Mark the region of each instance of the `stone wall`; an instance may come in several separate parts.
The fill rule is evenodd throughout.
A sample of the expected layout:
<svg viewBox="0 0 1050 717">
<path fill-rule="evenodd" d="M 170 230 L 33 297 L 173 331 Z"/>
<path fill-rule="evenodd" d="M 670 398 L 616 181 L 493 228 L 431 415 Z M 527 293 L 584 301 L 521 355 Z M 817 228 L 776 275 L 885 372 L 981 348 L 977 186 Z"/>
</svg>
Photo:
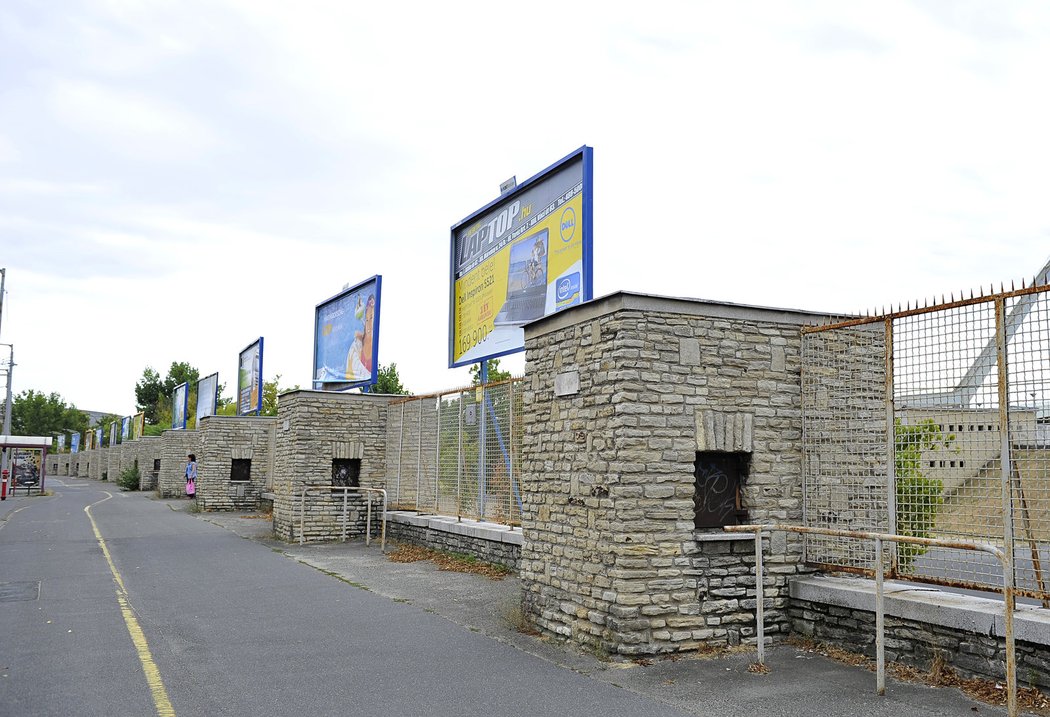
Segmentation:
<svg viewBox="0 0 1050 717">
<path fill-rule="evenodd" d="M 185 468 L 187 461 L 187 455 L 191 453 L 197 454 L 199 450 L 197 431 L 183 430 L 166 430 L 161 437 L 161 446 L 160 450 L 161 468 L 158 480 L 157 490 L 161 498 L 185 497 Z"/>
<path fill-rule="evenodd" d="M 109 450 L 108 448 L 97 448 L 91 451 L 93 455 L 91 459 L 91 466 L 88 478 L 98 481 L 102 481 L 104 472 L 107 481 L 109 477 L 107 470 L 108 469 L 109 457 L 106 455 Z"/>
<path fill-rule="evenodd" d="M 276 418 L 270 417 L 241 416 L 206 416 L 199 422 L 196 432 L 198 437 L 197 464 L 197 504 L 204 510 L 251 510 L 258 507 L 261 494 L 267 490 L 272 480 Z M 234 459 L 250 461 L 249 481 L 231 481 Z"/>
<path fill-rule="evenodd" d="M 802 521 L 800 327 L 826 318 L 804 313 L 651 297 L 619 293 L 527 325 L 523 464 L 524 538 L 520 563 L 526 614 L 541 632 L 624 656 L 694 650 L 699 646 L 753 642 L 755 598 L 752 543 L 732 539 L 721 530 L 695 532 L 695 464 L 698 451 L 745 453 L 751 463 L 742 491 L 749 522 Z M 769 633 L 774 637 L 787 631 L 787 577 L 800 570 L 801 543 L 775 535 L 767 563 L 773 577 L 765 592 Z"/>
<path fill-rule="evenodd" d="M 159 479 L 159 470 L 155 469 L 157 461 L 161 460 L 162 436 L 145 436 L 136 440 L 137 446 L 136 454 L 139 464 L 140 481 L 139 486 L 140 490 L 157 490 Z"/>
<path fill-rule="evenodd" d="M 91 450 L 85 450 L 76 453 L 76 476 L 82 478 L 88 478 L 90 474 L 90 466 L 94 459 L 95 452 Z"/>
<path fill-rule="evenodd" d="M 49 471 L 49 475 L 56 476 L 69 476 L 70 454 L 66 453 L 49 455 L 49 464 L 53 466 L 53 470 Z"/>
<path fill-rule="evenodd" d="M 158 478 L 153 469 L 155 459 L 160 458 L 163 439 L 159 436 L 149 436 L 136 439 L 128 439 L 111 450 L 114 456 L 110 458 L 110 469 L 111 481 L 117 481 L 124 470 L 132 468 L 137 468 L 139 472 L 139 490 L 152 490 L 157 488 Z M 183 457 L 183 466 L 186 458 Z"/>
<path fill-rule="evenodd" d="M 124 448 L 124 444 L 119 443 L 111 447 L 107 450 L 106 465 L 106 469 L 107 475 L 110 481 L 118 481 L 121 469 L 121 460 Z"/>
<path fill-rule="evenodd" d="M 304 488 L 308 489 L 303 533 L 306 540 L 331 540 L 342 535 L 343 492 L 331 492 L 333 459 L 360 459 L 360 486 L 367 488 L 386 488 L 387 406 L 395 397 L 375 394 L 346 394 L 300 390 L 280 395 L 276 431 L 276 452 L 273 486 L 274 499 L 273 508 L 274 531 L 279 538 L 291 541 L 300 538 L 300 510 Z M 364 535 L 364 496 L 356 495 L 348 499 L 349 535 L 354 536 Z"/>
<path fill-rule="evenodd" d="M 1005 679 L 1005 653 L 1003 604 L 1001 600 L 946 593 L 935 589 L 887 581 L 885 596 L 885 646 L 887 662 L 897 662 L 924 670 L 929 669 L 935 657 L 939 657 L 963 676 L 999 680 Z M 802 636 L 837 645 L 873 658 L 875 654 L 875 623 L 873 582 L 868 579 L 809 577 L 792 583 L 789 613 L 794 631 Z M 1014 624 L 1018 682 L 1021 686 L 1050 687 L 1050 610 L 1027 609 L 1016 612 Z"/>
<path fill-rule="evenodd" d="M 470 520 L 459 520 L 454 517 L 395 512 L 390 514 L 387 526 L 387 539 L 426 547 L 446 552 L 470 555 L 482 561 L 504 566 L 516 572 L 520 566 L 520 548 L 522 541 L 522 533 L 507 526 Z"/>
</svg>

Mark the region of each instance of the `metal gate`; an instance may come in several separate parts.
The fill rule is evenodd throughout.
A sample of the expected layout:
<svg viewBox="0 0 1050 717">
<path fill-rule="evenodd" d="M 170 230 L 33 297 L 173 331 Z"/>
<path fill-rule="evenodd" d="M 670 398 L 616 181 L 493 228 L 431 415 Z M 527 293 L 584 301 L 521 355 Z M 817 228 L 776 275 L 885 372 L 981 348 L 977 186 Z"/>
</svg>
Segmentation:
<svg viewBox="0 0 1050 717">
<path fill-rule="evenodd" d="M 890 574 L 918 581 L 1019 594 L 1047 601 L 1050 597 L 1050 391 L 1050 287 L 1043 285 L 964 299 L 826 326 L 803 329 L 803 440 L 805 456 L 804 514 L 807 527 L 883 532 L 915 537 L 980 541 L 1002 547 L 1008 561 L 1005 583 L 1000 565 L 990 556 L 946 548 L 899 544 L 887 559 Z M 867 570 L 872 563 L 871 545 L 827 536 L 806 536 L 806 562 L 838 570 Z"/>
</svg>

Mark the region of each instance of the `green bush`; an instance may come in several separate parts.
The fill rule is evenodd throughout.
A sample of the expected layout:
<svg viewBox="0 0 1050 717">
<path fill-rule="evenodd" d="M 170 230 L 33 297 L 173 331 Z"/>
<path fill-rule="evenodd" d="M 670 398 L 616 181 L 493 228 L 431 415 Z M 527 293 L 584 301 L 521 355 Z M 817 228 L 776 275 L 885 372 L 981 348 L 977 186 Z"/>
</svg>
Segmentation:
<svg viewBox="0 0 1050 717">
<path fill-rule="evenodd" d="M 129 491 L 138 490 L 140 485 L 140 473 L 137 466 L 132 466 L 121 471 L 118 481 L 118 485 L 121 489 Z"/>
<path fill-rule="evenodd" d="M 913 425 L 906 425 L 895 419 L 895 467 L 897 514 L 896 519 L 896 534 L 912 537 L 932 538 L 938 512 L 943 503 L 943 481 L 926 477 L 921 470 L 923 452 L 950 447 L 955 439 L 955 435 L 943 433 L 939 425 L 931 419 L 925 419 Z M 916 558 L 926 553 L 928 549 L 924 546 L 912 544 L 897 544 L 898 571 L 904 573 L 909 572 Z"/>
</svg>

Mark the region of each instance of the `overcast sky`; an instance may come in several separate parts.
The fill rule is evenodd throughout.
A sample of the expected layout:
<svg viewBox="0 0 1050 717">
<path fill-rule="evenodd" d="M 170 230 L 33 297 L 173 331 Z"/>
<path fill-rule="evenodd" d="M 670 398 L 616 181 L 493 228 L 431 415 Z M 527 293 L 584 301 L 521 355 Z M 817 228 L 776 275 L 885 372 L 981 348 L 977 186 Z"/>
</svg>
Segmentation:
<svg viewBox="0 0 1050 717">
<path fill-rule="evenodd" d="M 265 337 L 265 374 L 287 385 L 310 383 L 314 306 L 350 283 L 383 274 L 380 363 L 396 362 L 407 388 L 423 394 L 468 383 L 467 371 L 447 369 L 449 227 L 496 197 L 500 182 L 515 174 L 520 182 L 582 145 L 594 147 L 594 295 L 621 290 L 831 312 L 848 312 L 1033 276 L 1050 255 L 1050 91 L 1050 6 L 1044 2 L 889 1 L 855 2 L 685 2 L 375 3 L 268 0 L 64 1 L 7 0 L 0 4 L 0 265 L 8 269 L 0 341 L 15 344 L 14 390 L 56 391 L 80 408 L 126 414 L 134 411 L 134 384 L 148 364 L 164 374 L 172 361 L 188 361 L 206 374 L 216 370 L 231 396 L 238 352 L 260 335 Z M 502 362 L 520 371 L 521 356 Z"/>
</svg>

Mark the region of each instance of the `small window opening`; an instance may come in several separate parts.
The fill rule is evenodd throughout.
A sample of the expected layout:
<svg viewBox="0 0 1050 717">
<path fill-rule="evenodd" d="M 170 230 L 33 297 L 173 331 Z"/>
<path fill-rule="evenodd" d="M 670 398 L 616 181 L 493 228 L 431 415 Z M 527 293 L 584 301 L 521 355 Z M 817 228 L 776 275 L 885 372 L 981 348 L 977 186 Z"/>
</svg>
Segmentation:
<svg viewBox="0 0 1050 717">
<path fill-rule="evenodd" d="M 332 459 L 332 486 L 349 487 L 359 487 L 360 483 L 360 479 L 361 459 Z M 340 494 L 343 491 L 332 491 Z"/>
<path fill-rule="evenodd" d="M 697 452 L 694 473 L 695 482 L 694 493 L 694 524 L 696 529 L 715 528 L 746 523 L 748 515 L 742 504 L 742 489 L 749 465 L 749 453 Z"/>
<path fill-rule="evenodd" d="M 161 459 L 157 458 L 159 459 L 154 459 L 153 464 L 153 471 L 159 473 L 159 472 L 161 468 Z"/>
<path fill-rule="evenodd" d="M 230 479 L 231 482 L 246 482 L 250 481 L 251 475 L 251 459 L 232 459 Z"/>
</svg>

